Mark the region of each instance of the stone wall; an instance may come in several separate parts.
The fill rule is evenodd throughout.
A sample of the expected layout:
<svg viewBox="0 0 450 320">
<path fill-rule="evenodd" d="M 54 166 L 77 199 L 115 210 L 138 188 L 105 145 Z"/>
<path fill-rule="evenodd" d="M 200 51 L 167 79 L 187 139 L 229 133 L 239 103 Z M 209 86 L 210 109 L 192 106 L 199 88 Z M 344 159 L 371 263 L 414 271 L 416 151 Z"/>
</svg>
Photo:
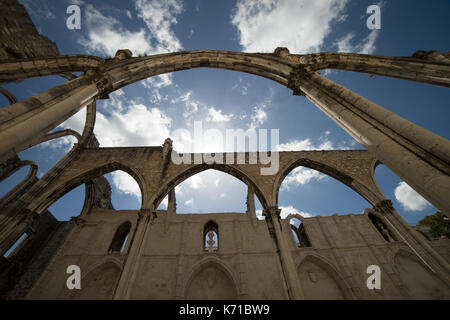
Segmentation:
<svg viewBox="0 0 450 320">
<path fill-rule="evenodd" d="M 130 299 L 288 299 L 288 294 L 276 246 L 264 220 L 257 220 L 255 213 L 179 214 L 169 211 L 157 211 L 157 218 L 147 228 L 141 252 L 137 260 L 137 273 L 131 285 Z M 386 241 L 368 217 L 369 210 L 361 214 L 305 218 L 291 215 L 282 221 L 283 233 L 288 241 L 306 299 L 450 299 L 450 291 L 411 250 L 403 241 L 396 240 Z M 132 224 L 130 235 L 134 233 L 139 219 L 139 211 L 118 211 L 94 208 L 83 220 L 67 239 L 58 254 L 29 293 L 26 299 L 112 299 L 125 261 L 134 240 L 129 236 L 123 252 L 107 252 L 117 228 L 127 220 Z M 217 224 L 219 236 L 217 252 L 205 251 L 203 228 L 211 220 Z M 82 290 L 67 290 L 66 285 L 66 267 L 73 264 L 80 265 L 82 273 Z M 291 218 L 300 218 L 304 225 L 311 247 L 301 247 L 295 241 L 289 225 Z M 368 290 L 366 284 L 368 276 L 366 268 L 371 265 L 381 266 L 382 290 Z"/>
<path fill-rule="evenodd" d="M 0 60 L 9 60 L 29 58 L 58 56 L 59 52 L 56 44 L 43 35 L 39 34 L 33 22 L 24 7 L 16 0 L 1 0 L 0 3 L 0 32 Z"/>
</svg>

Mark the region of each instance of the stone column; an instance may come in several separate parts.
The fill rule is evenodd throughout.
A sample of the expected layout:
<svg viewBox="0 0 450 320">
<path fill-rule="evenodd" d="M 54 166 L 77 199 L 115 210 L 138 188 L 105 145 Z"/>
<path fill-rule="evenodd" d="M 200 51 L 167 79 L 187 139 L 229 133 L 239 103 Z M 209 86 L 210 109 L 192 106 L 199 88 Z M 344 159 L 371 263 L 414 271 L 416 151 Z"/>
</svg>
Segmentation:
<svg viewBox="0 0 450 320">
<path fill-rule="evenodd" d="M 376 157 L 425 198 L 444 213 L 450 216 L 450 158 L 450 141 L 424 129 L 400 117 L 378 105 L 339 85 L 317 73 L 309 73 L 301 71 L 291 79 L 290 87 L 294 90 L 294 94 L 304 95 L 372 153 Z"/>
<path fill-rule="evenodd" d="M 132 238 L 128 254 L 123 266 L 119 281 L 113 296 L 113 300 L 126 300 L 130 299 L 131 291 L 134 284 L 139 265 L 140 259 L 145 249 L 145 243 L 154 220 L 157 217 L 153 209 L 142 209 L 136 226 L 136 229 Z"/>
<path fill-rule="evenodd" d="M 269 230 L 276 243 L 284 275 L 289 292 L 289 297 L 294 300 L 303 300 L 304 298 L 296 268 L 292 255 L 286 240 L 282 231 L 282 226 L 280 220 L 280 214 L 281 210 L 275 207 L 272 207 L 267 210 L 263 210 L 263 214 L 265 215 Z"/>
<path fill-rule="evenodd" d="M 83 76 L 76 79 L 19 102 L 6 107 L 0 110 L 0 162 L 3 162 L 17 154 L 25 148 L 29 141 L 37 139 L 41 137 L 74 114 L 83 107 L 92 102 L 99 93 L 101 91 L 97 84 L 92 84 L 89 78 Z"/>
</svg>

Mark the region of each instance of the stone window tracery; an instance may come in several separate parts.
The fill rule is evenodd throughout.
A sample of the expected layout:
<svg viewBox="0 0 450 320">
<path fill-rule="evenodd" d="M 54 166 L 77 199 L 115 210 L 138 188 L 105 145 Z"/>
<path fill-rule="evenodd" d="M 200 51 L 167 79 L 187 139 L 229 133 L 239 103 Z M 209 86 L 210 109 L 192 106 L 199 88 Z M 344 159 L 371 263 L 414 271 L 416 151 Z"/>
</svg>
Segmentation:
<svg viewBox="0 0 450 320">
<path fill-rule="evenodd" d="M 209 222 L 205 224 L 203 235 L 204 247 L 204 251 L 212 253 L 218 251 L 219 247 L 219 232 L 218 225 L 213 221 L 209 221 Z"/>
</svg>

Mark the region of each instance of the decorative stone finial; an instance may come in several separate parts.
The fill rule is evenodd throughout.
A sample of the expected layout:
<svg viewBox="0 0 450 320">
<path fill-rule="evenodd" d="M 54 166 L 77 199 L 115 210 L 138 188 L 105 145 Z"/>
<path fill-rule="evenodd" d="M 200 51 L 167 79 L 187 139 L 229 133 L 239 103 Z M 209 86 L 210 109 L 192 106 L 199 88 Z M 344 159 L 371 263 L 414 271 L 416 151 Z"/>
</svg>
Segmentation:
<svg viewBox="0 0 450 320">
<path fill-rule="evenodd" d="M 274 52 L 274 54 L 280 57 L 282 57 L 286 56 L 290 54 L 289 49 L 285 47 L 277 47 Z"/>
<path fill-rule="evenodd" d="M 128 49 L 120 49 L 122 50 L 118 50 L 115 55 L 115 58 L 119 60 L 123 60 L 132 57 L 132 52 Z"/>
</svg>

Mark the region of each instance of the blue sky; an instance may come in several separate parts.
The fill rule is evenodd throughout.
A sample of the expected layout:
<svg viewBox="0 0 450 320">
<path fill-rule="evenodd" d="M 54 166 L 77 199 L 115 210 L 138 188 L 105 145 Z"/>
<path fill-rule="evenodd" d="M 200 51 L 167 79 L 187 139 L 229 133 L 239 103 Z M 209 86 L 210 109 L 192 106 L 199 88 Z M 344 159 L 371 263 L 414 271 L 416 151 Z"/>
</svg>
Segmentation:
<svg viewBox="0 0 450 320">
<path fill-rule="evenodd" d="M 450 5 L 449 0 L 417 1 L 295 0 L 235 1 L 207 0 L 183 1 L 179 0 L 81 1 L 22 0 L 39 31 L 57 44 L 61 54 L 92 54 L 105 57 L 114 55 L 117 49 L 129 48 L 136 55 L 200 49 L 215 49 L 252 52 L 272 52 L 277 46 L 287 46 L 291 52 L 300 54 L 327 51 L 361 52 L 379 55 L 410 56 L 417 50 L 449 51 Z M 99 102 L 95 133 L 102 146 L 132 146 L 161 145 L 168 136 L 173 136 L 175 149 L 179 151 L 191 151 L 187 140 L 172 135 L 180 128 L 191 130 L 195 121 L 202 121 L 204 129 L 279 129 L 279 148 L 284 150 L 363 149 L 357 142 L 305 98 L 294 96 L 290 90 L 266 79 L 247 74 L 215 69 L 194 69 L 145 80 L 122 89 L 111 95 L 110 99 Z M 377 76 L 373 79 L 365 74 L 336 71 L 321 72 L 331 79 L 407 119 L 448 139 L 450 132 L 448 125 L 450 89 Z M 313 170 L 297 167 L 282 184 L 279 201 L 284 214 L 299 212 L 305 216 L 358 213 L 371 205 L 344 185 Z M 246 186 L 238 180 L 223 173 L 209 170 L 180 183 L 176 190 L 178 212 L 204 213 L 209 212 L 245 212 Z M 386 167 L 380 166 L 376 171 L 377 182 L 388 199 L 392 199 L 397 210 L 407 222 L 414 225 L 426 215 L 434 213 L 436 209 L 419 196 Z M 21 152 L 20 157 L 38 162 L 40 178 L 71 148 L 71 138 L 61 138 Z M 140 207 L 139 189 L 133 179 L 125 173 L 116 172 L 106 175 L 112 185 L 114 206 L 118 209 L 136 209 Z M 4 86 L 20 100 L 67 81 L 59 77 L 43 77 Z M 80 186 L 51 206 L 50 210 L 61 220 L 78 215 L 83 205 L 85 186 Z M 377 3 L 381 8 L 381 30 L 369 30 L 366 26 L 366 7 Z M 81 30 L 69 30 L 66 26 L 66 9 L 72 3 L 81 7 Z M 26 167 L 0 184 L 0 196 L 27 175 Z M 84 122 L 84 109 L 60 126 L 81 132 Z M 217 144 L 210 143 L 203 146 L 203 151 L 216 151 Z M 6 98 L 0 97 L 1 106 L 7 105 Z"/>
</svg>

